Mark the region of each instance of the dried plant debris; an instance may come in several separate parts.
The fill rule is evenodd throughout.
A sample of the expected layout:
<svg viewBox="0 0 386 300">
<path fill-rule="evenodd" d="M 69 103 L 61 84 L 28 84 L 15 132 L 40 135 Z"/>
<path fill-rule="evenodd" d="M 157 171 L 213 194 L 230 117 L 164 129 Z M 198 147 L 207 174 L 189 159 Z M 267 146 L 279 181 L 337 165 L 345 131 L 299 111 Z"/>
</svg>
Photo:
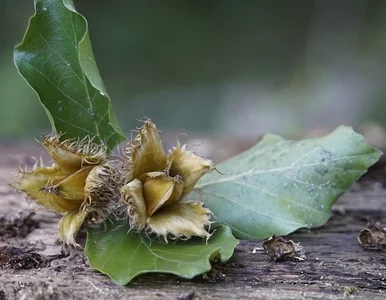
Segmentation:
<svg viewBox="0 0 386 300">
<path fill-rule="evenodd" d="M 10 238 L 23 238 L 27 236 L 30 232 L 39 227 L 39 223 L 32 218 L 36 212 L 30 211 L 20 211 L 14 214 L 0 215 L 0 241 L 4 241 Z"/>
<path fill-rule="evenodd" d="M 350 286 L 344 286 L 343 289 L 343 295 L 346 297 L 348 297 L 355 293 L 358 290 L 354 287 Z"/>
<path fill-rule="evenodd" d="M 220 269 L 212 268 L 209 272 L 202 274 L 202 279 L 210 283 L 214 283 L 218 281 L 225 280 L 226 276 L 226 275 L 219 270 Z"/>
<path fill-rule="evenodd" d="M 36 252 L 34 246 L 18 247 L 8 246 L 0 247 L 0 269 L 9 269 L 20 270 L 35 269 L 44 268 L 50 266 L 50 262 L 54 260 L 62 258 L 67 256 L 69 254 L 63 253 L 56 255 L 47 256 L 40 254 Z"/>
<path fill-rule="evenodd" d="M 211 223 L 211 211 L 203 206 L 203 203 L 195 201 L 191 202 L 183 201 L 186 195 L 190 193 L 200 178 L 207 173 L 216 169 L 210 160 L 199 157 L 187 149 L 187 145 L 181 145 L 177 140 L 177 145 L 166 154 L 163 147 L 156 125 L 149 120 L 146 120 L 136 136 L 125 148 L 125 155 L 127 159 L 125 176 L 125 185 L 121 188 L 122 200 L 127 206 L 130 225 L 136 231 L 154 235 L 161 238 L 167 243 L 169 239 L 189 239 L 193 236 L 203 237 L 208 240 L 211 235 L 209 231 Z"/>
<path fill-rule="evenodd" d="M 267 240 L 263 243 L 263 247 L 269 257 L 274 261 L 286 261 L 290 260 L 295 261 L 304 261 L 306 258 L 305 252 L 303 248 L 299 243 L 295 243 L 291 240 L 287 240 L 281 237 L 272 236 Z"/>
<path fill-rule="evenodd" d="M 380 223 L 378 222 L 370 221 L 366 228 L 362 229 L 359 234 L 358 237 L 358 241 L 361 246 L 366 249 L 373 250 L 381 250 L 385 251 L 386 249 L 386 240 L 384 231 Z"/>
<path fill-rule="evenodd" d="M 83 224 L 97 224 L 102 223 L 112 214 L 119 204 L 120 195 L 119 194 L 120 176 L 115 167 L 108 162 L 107 147 L 103 144 L 95 144 L 91 138 L 87 137 L 81 140 L 77 139 L 60 140 L 60 135 L 53 134 L 43 137 L 42 144 L 46 151 L 54 162 L 51 166 L 45 166 L 41 160 L 37 162 L 32 169 L 22 168 L 12 185 L 15 189 L 40 205 L 63 215 L 59 223 L 59 238 L 65 244 L 73 246 L 79 246 L 75 240 L 76 235 Z"/>
</svg>

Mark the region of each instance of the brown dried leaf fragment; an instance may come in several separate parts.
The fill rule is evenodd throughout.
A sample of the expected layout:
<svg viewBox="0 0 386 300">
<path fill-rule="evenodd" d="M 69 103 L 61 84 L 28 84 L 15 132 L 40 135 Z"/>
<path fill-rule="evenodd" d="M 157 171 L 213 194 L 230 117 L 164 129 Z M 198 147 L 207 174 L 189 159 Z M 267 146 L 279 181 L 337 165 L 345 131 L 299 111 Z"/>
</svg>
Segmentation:
<svg viewBox="0 0 386 300">
<path fill-rule="evenodd" d="M 359 234 L 357 240 L 358 238 L 358 243 L 364 248 L 370 250 L 386 250 L 386 239 L 385 234 L 379 222 L 370 221 L 366 228 L 362 229 Z"/>
<path fill-rule="evenodd" d="M 291 260 L 300 261 L 304 261 L 306 258 L 305 252 L 303 248 L 299 243 L 295 243 L 291 240 L 287 240 L 281 237 L 272 236 L 267 240 L 263 243 L 263 247 L 269 257 L 274 261 L 284 261 Z"/>
</svg>

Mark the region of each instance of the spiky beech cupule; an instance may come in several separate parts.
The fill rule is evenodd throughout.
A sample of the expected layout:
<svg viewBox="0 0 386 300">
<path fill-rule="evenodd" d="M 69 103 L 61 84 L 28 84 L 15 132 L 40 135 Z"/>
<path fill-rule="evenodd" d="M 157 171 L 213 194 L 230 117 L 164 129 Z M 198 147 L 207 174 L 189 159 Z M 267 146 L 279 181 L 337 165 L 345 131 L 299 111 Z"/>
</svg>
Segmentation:
<svg viewBox="0 0 386 300">
<path fill-rule="evenodd" d="M 215 169 L 211 161 L 200 157 L 186 149 L 186 145 L 181 146 L 178 141 L 175 148 L 170 150 L 168 155 L 165 154 L 157 127 L 148 119 L 139 130 L 138 135 L 125 146 L 125 154 L 127 158 L 126 171 L 124 176 L 125 184 L 121 190 L 122 200 L 128 207 L 129 220 L 131 228 L 161 237 L 167 242 L 168 238 L 187 239 L 196 236 L 208 239 L 210 235 L 209 231 L 211 211 L 203 206 L 203 202 L 192 202 L 184 201 L 187 194 L 192 191 L 198 180 L 205 174 Z"/>
<path fill-rule="evenodd" d="M 116 209 L 119 204 L 120 175 L 115 168 L 107 160 L 107 148 L 102 144 L 96 144 L 88 137 L 81 140 L 72 139 L 61 141 L 59 135 L 54 134 L 43 137 L 42 144 L 53 161 L 52 166 L 44 166 L 42 161 L 37 162 L 31 170 L 21 169 L 12 186 L 40 205 L 62 215 L 59 225 L 59 238 L 63 243 L 73 246 L 79 246 L 75 240 L 76 234 L 84 223 L 91 224 L 97 224 L 105 221 Z"/>
</svg>

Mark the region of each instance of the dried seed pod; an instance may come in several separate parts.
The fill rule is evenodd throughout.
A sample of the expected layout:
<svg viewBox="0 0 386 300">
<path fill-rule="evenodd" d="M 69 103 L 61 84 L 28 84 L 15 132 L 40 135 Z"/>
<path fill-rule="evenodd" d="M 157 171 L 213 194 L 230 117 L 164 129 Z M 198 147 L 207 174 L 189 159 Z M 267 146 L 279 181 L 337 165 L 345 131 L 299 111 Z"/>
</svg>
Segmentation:
<svg viewBox="0 0 386 300">
<path fill-rule="evenodd" d="M 386 241 L 385 234 L 382 228 L 378 222 L 369 222 L 369 224 L 365 228 L 361 230 L 358 236 L 358 242 L 363 248 L 371 250 L 386 250 Z"/>
<path fill-rule="evenodd" d="M 54 162 L 52 166 L 46 168 L 42 162 L 36 164 L 31 171 L 21 170 L 12 186 L 40 205 L 64 215 L 59 224 L 59 239 L 67 245 L 78 246 L 74 238 L 84 222 L 91 223 L 103 222 L 113 211 L 119 202 L 119 196 L 120 176 L 116 169 L 107 163 L 107 148 L 102 145 L 94 144 L 91 139 L 59 141 L 59 136 L 55 135 L 44 136 L 42 144 Z"/>
<path fill-rule="evenodd" d="M 121 188 L 122 200 L 128 207 L 129 222 L 132 228 L 141 231 L 161 237 L 167 242 L 168 238 L 188 239 L 195 236 L 210 238 L 209 230 L 211 213 L 209 209 L 203 207 L 203 203 L 183 201 L 184 197 L 192 190 L 199 179 L 206 173 L 215 169 L 211 161 L 202 158 L 187 150 L 186 145 L 182 146 L 178 143 L 176 147 L 172 149 L 167 156 L 164 151 L 157 127 L 148 119 L 140 129 L 138 135 L 126 146 L 125 151 L 127 159 L 125 178 L 125 185 Z"/>
<path fill-rule="evenodd" d="M 274 261 L 294 260 L 298 261 L 302 261 L 306 259 L 305 252 L 303 248 L 299 243 L 295 243 L 291 240 L 287 240 L 281 237 L 276 237 L 271 237 L 263 243 L 263 247 L 269 257 Z"/>
</svg>

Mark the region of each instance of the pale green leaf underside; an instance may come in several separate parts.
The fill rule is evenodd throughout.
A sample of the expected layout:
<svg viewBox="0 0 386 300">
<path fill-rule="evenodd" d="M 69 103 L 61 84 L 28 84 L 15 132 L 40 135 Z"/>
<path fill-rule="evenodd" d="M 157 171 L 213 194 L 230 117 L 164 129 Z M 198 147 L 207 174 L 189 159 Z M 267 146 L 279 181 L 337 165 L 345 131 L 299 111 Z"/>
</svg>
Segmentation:
<svg viewBox="0 0 386 300">
<path fill-rule="evenodd" d="M 20 73 L 31 87 L 36 91 L 45 109 L 55 132 L 65 133 L 63 138 L 83 137 L 87 136 L 94 137 L 96 142 L 105 142 L 111 149 L 124 139 L 115 119 L 108 96 L 96 65 L 89 38 L 87 22 L 84 17 L 76 12 L 71 0 L 41 0 L 35 2 L 35 14 L 30 20 L 28 28 L 22 43 L 15 48 L 14 55 L 14 61 Z"/>
<path fill-rule="evenodd" d="M 188 198 L 196 200 L 203 200 L 221 222 L 231 227 L 234 235 L 239 238 L 258 239 L 264 238 L 274 235 L 285 235 L 299 228 L 321 226 L 331 217 L 331 207 L 335 200 L 346 190 L 379 159 L 381 153 L 367 144 L 363 137 L 348 127 L 341 126 L 326 136 L 299 141 L 285 140 L 281 137 L 270 134 L 266 135 L 256 146 L 218 165 L 217 168 L 223 175 L 214 172 L 203 177 L 197 185 L 197 189 Z"/>
<path fill-rule="evenodd" d="M 136 276 L 146 273 L 168 273 L 177 275 L 186 278 L 192 278 L 197 275 L 207 272 L 211 269 L 210 261 L 217 258 L 224 262 L 230 258 L 238 242 L 232 235 L 231 230 L 225 226 L 219 226 L 207 243 L 204 239 L 195 238 L 187 241 L 172 241 L 168 244 L 150 240 L 147 236 L 133 233 L 132 231 L 128 233 L 129 227 L 125 226 L 112 230 L 116 225 L 110 225 L 106 232 L 103 227 L 99 228 L 89 228 L 86 248 L 85 250 L 91 265 L 95 269 L 107 275 L 118 284 L 123 285 L 128 283 Z"/>
</svg>

